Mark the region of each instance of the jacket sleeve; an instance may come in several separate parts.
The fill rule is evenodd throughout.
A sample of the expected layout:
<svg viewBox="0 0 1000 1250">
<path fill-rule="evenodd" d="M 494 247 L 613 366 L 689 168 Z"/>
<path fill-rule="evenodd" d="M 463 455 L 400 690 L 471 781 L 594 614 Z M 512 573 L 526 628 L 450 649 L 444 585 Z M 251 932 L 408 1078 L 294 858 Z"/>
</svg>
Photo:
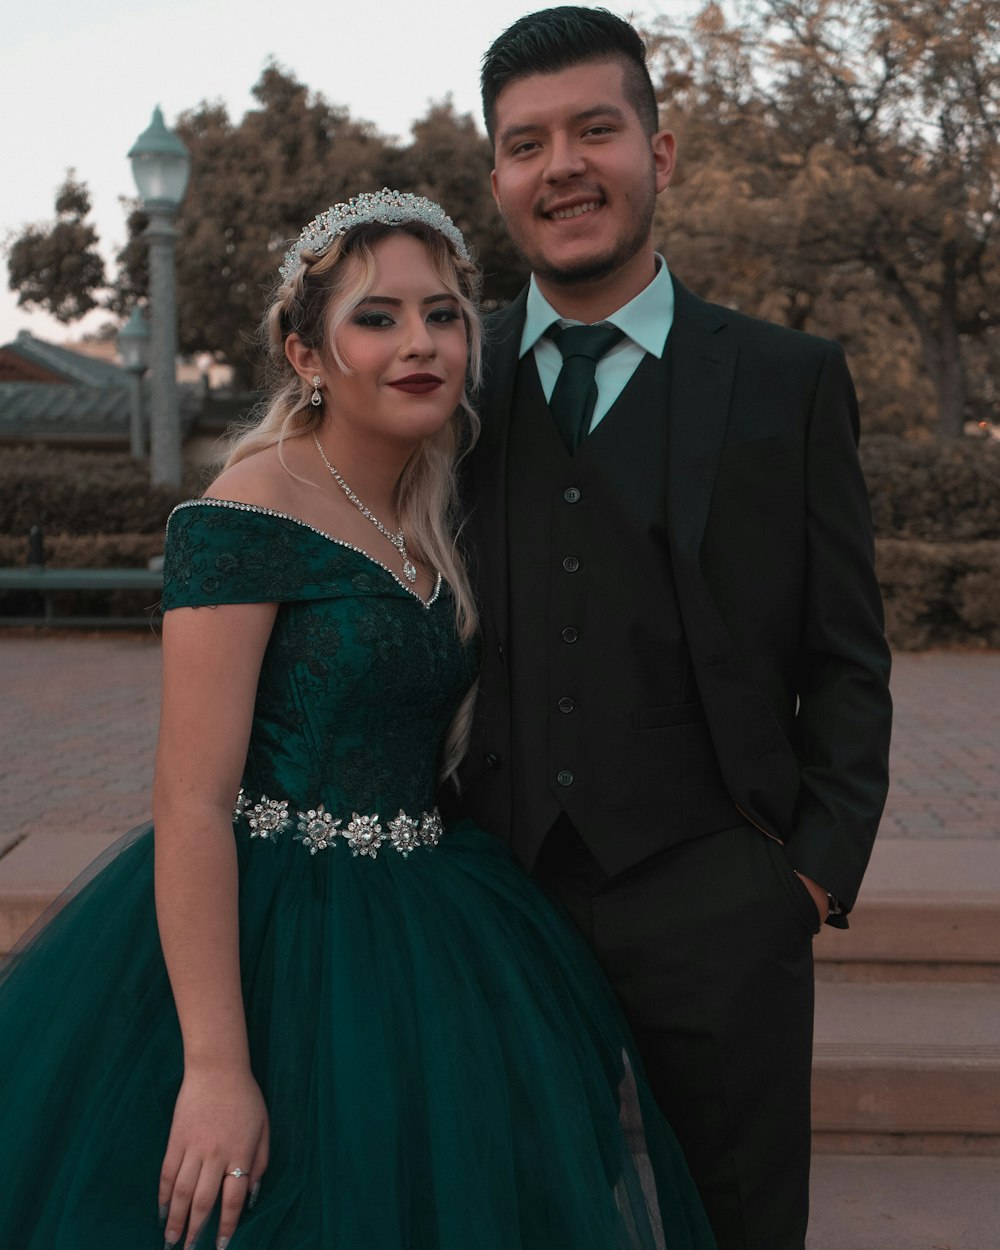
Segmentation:
<svg viewBox="0 0 1000 1250">
<path fill-rule="evenodd" d="M 806 442 L 806 553 L 797 739 L 801 771 L 801 789 L 794 829 L 785 849 L 794 868 L 827 888 L 848 911 L 854 904 L 887 796 L 891 703 L 888 686 L 890 658 L 883 631 L 882 604 L 874 567 L 874 544 L 871 514 L 857 451 L 859 428 L 857 401 L 842 349 L 830 344 L 815 389 Z"/>
</svg>

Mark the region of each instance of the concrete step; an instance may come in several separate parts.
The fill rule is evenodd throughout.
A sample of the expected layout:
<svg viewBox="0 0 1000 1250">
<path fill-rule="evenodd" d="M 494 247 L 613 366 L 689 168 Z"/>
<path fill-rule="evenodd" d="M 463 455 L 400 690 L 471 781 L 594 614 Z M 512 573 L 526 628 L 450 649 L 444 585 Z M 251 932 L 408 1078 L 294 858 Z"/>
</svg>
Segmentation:
<svg viewBox="0 0 1000 1250">
<path fill-rule="evenodd" d="M 813 1085 L 813 1125 L 816 1150 L 839 1153 L 1000 1154 L 1000 984 L 847 983 L 818 984 Z"/>
<path fill-rule="evenodd" d="M 937 1157 L 911 1158 L 880 1158 L 830 1155 L 814 1158 L 811 1191 L 811 1218 L 806 1250 L 996 1250 L 1000 1244 L 1000 1159 Z"/>
<path fill-rule="evenodd" d="M 824 930 L 815 943 L 818 977 L 827 980 L 1000 981 L 1000 840 L 966 839 L 885 839 L 877 840 L 862 892 L 847 931 Z"/>
</svg>

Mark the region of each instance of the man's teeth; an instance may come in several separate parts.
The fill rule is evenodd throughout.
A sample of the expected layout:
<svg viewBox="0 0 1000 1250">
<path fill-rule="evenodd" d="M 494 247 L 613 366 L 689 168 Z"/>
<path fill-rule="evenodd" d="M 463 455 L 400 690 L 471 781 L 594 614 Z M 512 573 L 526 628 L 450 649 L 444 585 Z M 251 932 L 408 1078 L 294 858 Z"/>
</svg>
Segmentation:
<svg viewBox="0 0 1000 1250">
<path fill-rule="evenodd" d="M 599 202 L 595 201 L 588 203 L 579 205 L 566 209 L 556 210 L 552 211 L 550 215 L 552 219 L 559 220 L 577 217 L 586 213 L 594 211 L 599 207 Z"/>
</svg>

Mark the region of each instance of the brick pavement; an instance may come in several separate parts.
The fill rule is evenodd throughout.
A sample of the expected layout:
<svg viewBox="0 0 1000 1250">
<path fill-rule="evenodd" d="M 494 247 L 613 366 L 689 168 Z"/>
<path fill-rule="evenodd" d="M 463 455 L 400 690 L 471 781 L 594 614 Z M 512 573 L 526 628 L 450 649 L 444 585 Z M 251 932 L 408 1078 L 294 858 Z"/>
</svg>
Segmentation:
<svg viewBox="0 0 1000 1250">
<path fill-rule="evenodd" d="M 105 834 L 119 833 L 147 818 L 158 710 L 159 643 L 151 633 L 37 636 L 0 635 L 0 838 L 62 829 Z M 893 782 L 880 836 L 888 838 L 1000 838 L 1000 743 L 996 729 L 1000 704 L 1000 652 L 933 652 L 897 656 L 893 681 L 897 720 L 892 754 Z"/>
<path fill-rule="evenodd" d="M 120 833 L 148 818 L 159 703 L 160 646 L 153 634 L 109 634 L 23 637 L 0 635 L 0 839 L 67 830 L 97 834 Z"/>
<path fill-rule="evenodd" d="M 892 688 L 896 708 L 891 763 L 891 786 L 880 838 L 1000 838 L 1000 652 L 943 652 L 899 655 L 895 660 Z"/>
</svg>

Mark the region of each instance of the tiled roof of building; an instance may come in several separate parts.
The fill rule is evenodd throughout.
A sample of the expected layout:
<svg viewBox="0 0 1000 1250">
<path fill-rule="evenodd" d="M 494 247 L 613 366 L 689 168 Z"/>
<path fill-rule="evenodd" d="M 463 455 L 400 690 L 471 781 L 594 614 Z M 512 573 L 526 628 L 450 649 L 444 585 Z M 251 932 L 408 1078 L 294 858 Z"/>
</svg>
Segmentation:
<svg viewBox="0 0 1000 1250">
<path fill-rule="evenodd" d="M 59 436 L 63 434 L 83 437 L 98 436 L 127 437 L 129 413 L 129 395 L 126 389 L 64 384 L 24 383 L 0 383 L 0 436 L 23 438 Z"/>
<path fill-rule="evenodd" d="M 0 382 L 17 383 L 62 383 L 66 380 L 51 369 L 26 358 L 22 354 L 0 347 Z"/>
<path fill-rule="evenodd" d="M 0 368 L 0 441 L 43 439 L 92 439 L 129 440 L 130 374 L 115 364 L 38 339 L 23 330 L 15 341 L 0 347 L 0 366 L 6 361 L 8 369 Z M 203 399 L 201 386 L 178 386 L 178 405 L 182 432 L 189 432 L 197 419 Z M 151 409 L 149 378 L 143 380 L 143 408 L 148 422 Z M 15 363 L 24 361 L 23 371 Z"/>
<path fill-rule="evenodd" d="M 116 390 L 128 388 L 128 373 L 119 365 L 114 365 L 105 360 L 99 360 L 55 343 L 48 343 L 43 339 L 37 339 L 29 330 L 23 330 L 12 343 L 5 343 L 0 352 L 11 352 L 32 364 L 39 366 L 71 383 Z"/>
<path fill-rule="evenodd" d="M 0 380 L 0 437 L 7 439 L 77 437 L 127 438 L 129 413 L 129 374 L 118 366 L 36 338 L 30 332 L 22 331 L 14 341 L 0 348 L 0 357 L 7 365 L 0 373 L 19 380 Z"/>
</svg>

